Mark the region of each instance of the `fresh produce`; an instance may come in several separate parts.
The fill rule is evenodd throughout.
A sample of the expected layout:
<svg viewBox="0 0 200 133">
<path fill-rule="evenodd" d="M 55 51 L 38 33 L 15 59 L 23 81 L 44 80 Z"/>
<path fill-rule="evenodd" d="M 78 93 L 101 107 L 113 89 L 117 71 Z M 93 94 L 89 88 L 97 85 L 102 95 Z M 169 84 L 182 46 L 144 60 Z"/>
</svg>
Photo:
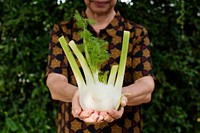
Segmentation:
<svg viewBox="0 0 200 133">
<path fill-rule="evenodd" d="M 118 109 L 120 104 L 120 100 L 122 95 L 122 87 L 124 76 L 128 49 L 130 32 L 128 31 L 124 31 L 122 47 L 119 65 L 113 65 L 110 71 L 102 72 L 100 69 L 100 65 L 109 59 L 109 55 L 105 46 L 109 44 L 103 40 L 93 36 L 90 32 L 86 29 L 88 24 L 92 24 L 95 22 L 88 19 L 82 18 L 78 12 L 76 12 L 74 18 L 76 19 L 78 28 L 81 28 L 79 35 L 83 40 L 83 44 L 77 45 L 72 39 L 68 44 L 65 38 L 66 37 L 62 36 L 58 39 L 65 53 L 69 63 L 75 76 L 80 94 L 80 104 L 83 110 L 91 109 L 99 111 L 104 111 L 112 109 Z M 83 71 L 83 76 L 73 54 L 74 53 L 78 60 L 81 66 Z"/>
</svg>

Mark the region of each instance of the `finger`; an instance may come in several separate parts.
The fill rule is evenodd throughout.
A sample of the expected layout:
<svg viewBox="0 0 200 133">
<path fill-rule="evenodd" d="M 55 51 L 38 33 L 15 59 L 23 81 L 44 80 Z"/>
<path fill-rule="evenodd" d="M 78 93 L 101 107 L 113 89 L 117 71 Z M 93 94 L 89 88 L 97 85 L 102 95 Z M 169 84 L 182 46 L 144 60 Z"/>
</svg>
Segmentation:
<svg viewBox="0 0 200 133">
<path fill-rule="evenodd" d="M 107 115 L 104 119 L 105 121 L 110 122 L 114 121 L 114 118 L 109 115 Z"/>
<path fill-rule="evenodd" d="M 126 96 L 122 96 L 121 101 L 121 106 L 124 107 L 125 107 L 128 101 L 128 98 Z"/>
<path fill-rule="evenodd" d="M 107 114 L 108 116 L 107 112 L 100 112 L 100 116 L 103 116 L 104 119 L 106 116 Z"/>
<path fill-rule="evenodd" d="M 97 123 L 97 121 L 99 117 L 99 115 L 95 112 L 93 113 L 92 113 L 90 117 L 89 117 L 82 120 L 87 123 L 93 124 Z"/>
<path fill-rule="evenodd" d="M 114 121 L 114 118 L 110 116 L 107 112 L 100 112 L 100 116 L 102 116 L 104 121 L 110 122 Z"/>
<path fill-rule="evenodd" d="M 80 114 L 82 110 L 82 109 L 79 103 L 79 94 L 78 90 L 77 90 L 72 99 L 72 113 L 74 117 L 78 117 Z"/>
<path fill-rule="evenodd" d="M 120 109 L 118 111 L 113 109 L 113 110 L 108 111 L 108 113 L 112 118 L 117 119 L 121 118 L 124 112 L 124 107 L 120 107 Z"/>
<path fill-rule="evenodd" d="M 72 110 L 72 114 L 75 118 L 79 118 L 78 117 L 81 111 L 79 110 Z"/>
<path fill-rule="evenodd" d="M 97 120 L 97 123 L 102 123 L 104 121 L 104 117 L 100 115 L 99 116 Z"/>
<path fill-rule="evenodd" d="M 80 119 L 84 119 L 90 117 L 91 115 L 94 111 L 92 110 L 85 110 L 81 112 L 79 116 Z"/>
<path fill-rule="evenodd" d="M 115 119 L 110 116 L 108 117 L 107 117 L 103 120 L 109 122 L 113 122 Z"/>
</svg>

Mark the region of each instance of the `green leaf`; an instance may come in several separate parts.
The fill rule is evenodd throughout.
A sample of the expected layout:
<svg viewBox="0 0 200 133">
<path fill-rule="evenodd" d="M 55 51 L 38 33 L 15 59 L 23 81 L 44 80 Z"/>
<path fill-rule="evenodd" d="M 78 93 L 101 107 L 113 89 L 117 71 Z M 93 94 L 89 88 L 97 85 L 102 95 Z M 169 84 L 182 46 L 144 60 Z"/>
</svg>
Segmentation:
<svg viewBox="0 0 200 133">
<path fill-rule="evenodd" d="M 80 38 L 83 38 L 83 42 L 84 50 L 86 58 L 87 61 L 92 72 L 92 73 L 99 72 L 100 66 L 103 63 L 109 59 L 109 54 L 106 50 L 106 48 L 108 44 L 106 41 L 97 37 L 94 37 L 90 31 L 86 29 L 88 25 L 90 25 L 96 23 L 92 20 L 84 18 L 76 11 L 74 17 L 75 21 L 76 19 L 76 24 L 79 29 L 79 32 Z"/>
<path fill-rule="evenodd" d="M 18 129 L 18 127 L 15 121 L 14 122 L 11 118 L 7 117 L 6 120 L 6 125 L 8 128 L 9 129 L 12 131 L 17 131 Z"/>
</svg>

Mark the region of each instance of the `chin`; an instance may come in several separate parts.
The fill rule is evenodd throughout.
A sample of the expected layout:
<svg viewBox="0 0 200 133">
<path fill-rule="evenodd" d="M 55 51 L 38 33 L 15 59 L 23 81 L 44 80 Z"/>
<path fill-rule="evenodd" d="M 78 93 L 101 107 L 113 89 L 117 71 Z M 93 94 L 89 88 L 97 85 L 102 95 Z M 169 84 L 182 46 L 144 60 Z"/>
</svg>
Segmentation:
<svg viewBox="0 0 200 133">
<path fill-rule="evenodd" d="M 91 10 L 93 13 L 100 14 L 107 14 L 113 10 L 106 8 L 96 8 Z"/>
</svg>

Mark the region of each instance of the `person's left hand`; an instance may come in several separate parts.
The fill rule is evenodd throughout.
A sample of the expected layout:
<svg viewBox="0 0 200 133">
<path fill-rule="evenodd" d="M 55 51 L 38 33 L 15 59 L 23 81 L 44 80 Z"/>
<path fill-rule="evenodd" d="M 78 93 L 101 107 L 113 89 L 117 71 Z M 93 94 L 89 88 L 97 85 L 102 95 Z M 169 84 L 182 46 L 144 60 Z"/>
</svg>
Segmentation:
<svg viewBox="0 0 200 133">
<path fill-rule="evenodd" d="M 100 112 L 100 115 L 103 116 L 104 119 L 103 120 L 107 122 L 113 122 L 113 121 L 118 119 L 121 118 L 124 112 L 124 107 L 126 106 L 127 102 L 127 98 L 123 95 L 121 99 L 121 101 L 120 106 L 118 110 L 114 109 L 112 109 L 106 112 Z"/>
</svg>

